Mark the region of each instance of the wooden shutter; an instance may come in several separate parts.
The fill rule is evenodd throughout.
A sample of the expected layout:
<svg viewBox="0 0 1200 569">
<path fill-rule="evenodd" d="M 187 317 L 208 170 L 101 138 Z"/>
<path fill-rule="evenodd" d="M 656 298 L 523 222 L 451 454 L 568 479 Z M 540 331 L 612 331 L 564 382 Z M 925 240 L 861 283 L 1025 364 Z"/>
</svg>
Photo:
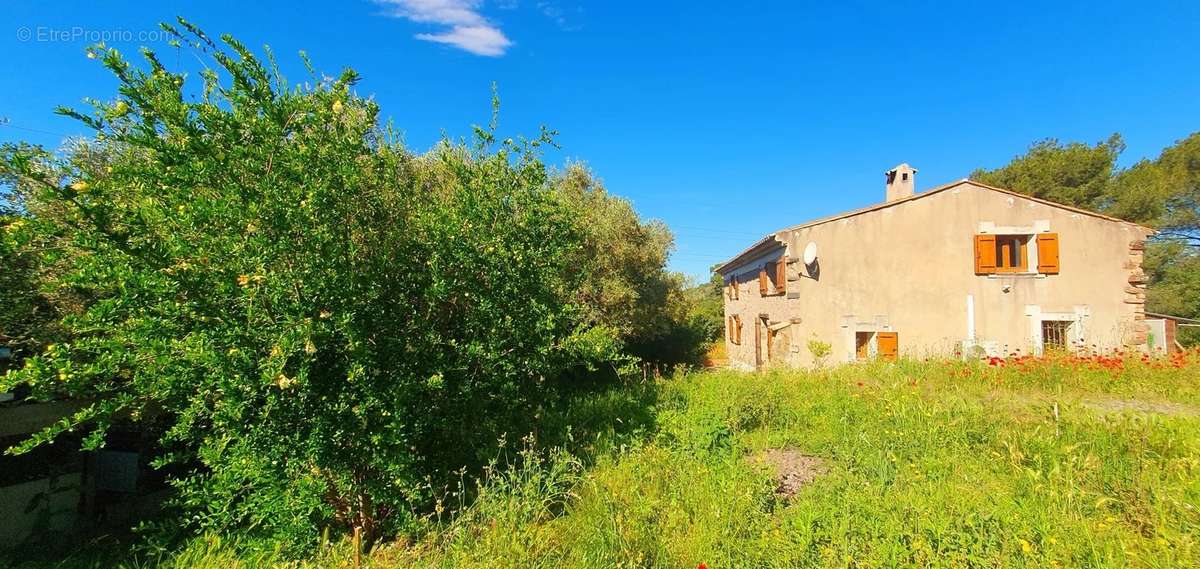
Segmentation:
<svg viewBox="0 0 1200 569">
<path fill-rule="evenodd" d="M 736 301 L 739 297 L 739 292 L 738 288 L 739 284 L 737 275 L 733 275 L 731 278 L 732 292 L 732 299 Z"/>
<path fill-rule="evenodd" d="M 898 353 L 898 332 L 879 332 L 876 334 L 877 342 L 877 352 L 880 358 L 890 360 L 896 360 Z"/>
<path fill-rule="evenodd" d="M 761 296 L 768 296 L 768 277 L 767 266 L 760 269 L 758 277 L 759 291 Z"/>
<path fill-rule="evenodd" d="M 734 330 L 734 344 L 741 344 L 741 339 L 742 323 L 738 315 L 733 316 Z"/>
<path fill-rule="evenodd" d="M 1059 238 L 1057 233 L 1043 233 L 1037 235 L 1038 269 L 1038 273 L 1049 274 L 1058 274 L 1060 271 Z"/>
<path fill-rule="evenodd" d="M 786 291 L 786 274 L 787 258 L 785 257 L 775 264 L 774 283 L 777 294 L 784 294 Z"/>
<path fill-rule="evenodd" d="M 975 267 L 975 275 L 992 274 L 996 272 L 996 239 L 995 235 L 977 234 L 974 239 Z"/>
</svg>

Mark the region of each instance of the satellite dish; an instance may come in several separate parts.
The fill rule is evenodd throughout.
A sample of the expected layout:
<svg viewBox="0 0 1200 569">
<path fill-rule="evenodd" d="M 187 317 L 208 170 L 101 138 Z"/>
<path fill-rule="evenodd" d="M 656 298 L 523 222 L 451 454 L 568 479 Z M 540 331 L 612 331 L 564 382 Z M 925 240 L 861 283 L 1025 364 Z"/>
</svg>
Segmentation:
<svg viewBox="0 0 1200 569">
<path fill-rule="evenodd" d="M 809 242 L 804 249 L 802 258 L 805 265 L 811 265 L 817 260 L 817 246 L 815 242 Z"/>
</svg>

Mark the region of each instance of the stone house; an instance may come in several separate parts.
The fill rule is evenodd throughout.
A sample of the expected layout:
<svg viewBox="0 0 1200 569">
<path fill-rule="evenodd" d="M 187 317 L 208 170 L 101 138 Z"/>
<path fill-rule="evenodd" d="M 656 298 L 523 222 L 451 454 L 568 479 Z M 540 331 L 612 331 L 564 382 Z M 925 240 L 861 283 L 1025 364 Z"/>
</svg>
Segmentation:
<svg viewBox="0 0 1200 569">
<path fill-rule="evenodd" d="M 799 366 L 879 357 L 951 355 L 1004 355 L 1014 352 L 1039 354 L 1050 347 L 1110 350 L 1122 347 L 1145 348 L 1148 336 L 1144 310 L 1146 278 L 1142 270 L 1143 243 L 1153 230 L 1136 224 L 965 179 L 915 194 L 915 169 L 904 163 L 886 173 L 886 202 L 794 226 L 767 235 L 716 269 L 725 281 L 726 340 L 731 366 L 750 370 L 775 365 Z M 825 358 L 814 356 L 822 344 L 829 345 Z"/>
</svg>

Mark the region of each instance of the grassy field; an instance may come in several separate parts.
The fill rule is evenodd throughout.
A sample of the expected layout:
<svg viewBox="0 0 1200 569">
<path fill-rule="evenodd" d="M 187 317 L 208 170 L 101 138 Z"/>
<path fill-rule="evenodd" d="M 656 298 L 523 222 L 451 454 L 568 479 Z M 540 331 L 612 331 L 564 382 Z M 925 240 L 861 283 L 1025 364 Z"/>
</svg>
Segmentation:
<svg viewBox="0 0 1200 569">
<path fill-rule="evenodd" d="M 528 442 L 519 467 L 498 470 L 478 485 L 478 499 L 466 506 L 447 496 L 447 510 L 416 535 L 381 545 L 361 561 L 371 567 L 643 567 L 961 566 L 1200 567 L 1200 354 L 1184 358 L 1143 361 L 1140 357 L 1024 359 L 984 362 L 907 361 L 847 366 L 825 371 L 781 371 L 764 373 L 706 372 L 595 393 L 581 399 L 565 420 L 606 428 L 567 429 L 560 450 L 534 451 Z M 270 554 L 249 557 L 216 540 L 196 540 L 188 550 L 157 560 L 173 566 L 250 567 L 278 563 Z M 345 543 L 321 549 L 304 565 L 352 566 L 352 554 Z M 779 493 L 779 466 L 760 459 L 767 453 L 792 457 L 791 495 Z"/>
</svg>

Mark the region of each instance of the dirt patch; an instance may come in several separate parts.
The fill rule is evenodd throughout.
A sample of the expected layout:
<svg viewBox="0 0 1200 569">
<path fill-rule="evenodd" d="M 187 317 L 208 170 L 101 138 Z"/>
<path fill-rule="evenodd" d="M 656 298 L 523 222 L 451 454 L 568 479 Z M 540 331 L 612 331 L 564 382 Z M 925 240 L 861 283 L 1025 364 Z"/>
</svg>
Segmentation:
<svg viewBox="0 0 1200 569">
<path fill-rule="evenodd" d="M 1134 399 L 1096 399 L 1085 399 L 1081 402 L 1084 406 L 1101 412 L 1114 413 L 1132 412 L 1153 413 L 1174 416 L 1200 416 L 1200 409 L 1186 404 L 1158 401 L 1150 401 Z"/>
<path fill-rule="evenodd" d="M 814 456 L 806 455 L 795 449 L 768 449 L 754 456 L 753 461 L 757 463 L 764 464 L 772 469 L 773 477 L 777 484 L 776 493 L 785 498 L 789 498 L 795 495 L 805 485 L 828 471 L 824 459 Z"/>
</svg>

